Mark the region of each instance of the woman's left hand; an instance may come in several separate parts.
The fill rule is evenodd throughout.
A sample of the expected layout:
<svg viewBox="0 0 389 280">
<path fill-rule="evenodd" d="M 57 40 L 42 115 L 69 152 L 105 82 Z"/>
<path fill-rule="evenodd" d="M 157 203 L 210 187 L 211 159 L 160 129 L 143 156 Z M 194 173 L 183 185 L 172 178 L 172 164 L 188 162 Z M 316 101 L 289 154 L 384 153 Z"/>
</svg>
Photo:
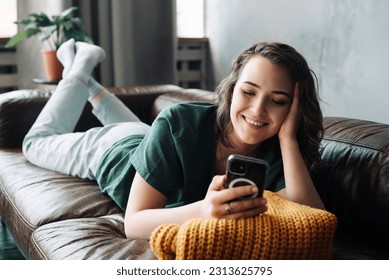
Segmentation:
<svg viewBox="0 0 389 280">
<path fill-rule="evenodd" d="M 296 82 L 291 106 L 289 112 L 282 125 L 278 133 L 279 141 L 286 140 L 296 139 L 297 132 L 299 127 L 301 123 L 302 114 L 301 113 L 301 108 L 299 100 L 299 84 Z"/>
</svg>

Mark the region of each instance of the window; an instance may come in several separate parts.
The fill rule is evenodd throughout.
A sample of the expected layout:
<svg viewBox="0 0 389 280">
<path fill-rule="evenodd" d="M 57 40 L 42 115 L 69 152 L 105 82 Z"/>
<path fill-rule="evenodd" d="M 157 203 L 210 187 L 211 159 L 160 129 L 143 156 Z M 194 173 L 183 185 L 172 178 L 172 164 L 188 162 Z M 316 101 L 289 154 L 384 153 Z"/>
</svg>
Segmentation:
<svg viewBox="0 0 389 280">
<path fill-rule="evenodd" d="M 181 38 L 201 38 L 205 36 L 204 25 L 204 0 L 177 0 L 177 36 Z"/>
<path fill-rule="evenodd" d="M 13 90 L 17 89 L 17 77 L 16 54 L 15 49 L 5 49 L 4 46 L 10 37 L 11 37 L 17 33 L 17 25 L 13 23 L 17 20 L 17 8 L 16 4 L 17 0 L 1 0 L 0 17 L 0 93 L 2 93 Z"/>
<path fill-rule="evenodd" d="M 17 20 L 17 0 L 1 0 L 0 19 L 0 38 L 7 38 L 11 37 L 17 33 L 17 25 L 13 23 Z"/>
</svg>

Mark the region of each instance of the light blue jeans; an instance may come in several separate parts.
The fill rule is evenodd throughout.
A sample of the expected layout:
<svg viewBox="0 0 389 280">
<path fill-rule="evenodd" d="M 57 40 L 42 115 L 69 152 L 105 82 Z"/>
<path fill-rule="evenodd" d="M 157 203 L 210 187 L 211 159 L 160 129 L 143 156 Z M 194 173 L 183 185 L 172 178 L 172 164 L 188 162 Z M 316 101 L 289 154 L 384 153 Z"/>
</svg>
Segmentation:
<svg viewBox="0 0 389 280">
<path fill-rule="evenodd" d="M 92 111 L 104 126 L 90 129 L 85 132 L 73 132 L 88 99 L 88 88 L 78 80 L 69 78 L 61 81 L 57 88 L 43 109 L 23 141 L 23 153 L 30 162 L 40 167 L 70 175 L 95 180 L 96 169 L 104 152 L 120 139 L 131 134 L 146 134 L 150 127 L 142 122 L 114 95 L 110 94 L 103 98 L 99 104 Z"/>
</svg>

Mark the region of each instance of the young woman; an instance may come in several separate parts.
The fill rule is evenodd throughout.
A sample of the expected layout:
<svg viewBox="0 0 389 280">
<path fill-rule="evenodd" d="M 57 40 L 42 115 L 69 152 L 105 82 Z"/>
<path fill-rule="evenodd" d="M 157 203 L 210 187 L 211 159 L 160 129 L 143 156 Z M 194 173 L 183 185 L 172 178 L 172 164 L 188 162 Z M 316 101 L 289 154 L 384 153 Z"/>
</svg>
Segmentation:
<svg viewBox="0 0 389 280">
<path fill-rule="evenodd" d="M 165 223 L 183 223 L 192 218 L 238 218 L 258 215 L 267 211 L 265 198 L 235 199 L 259 192 L 255 186 L 245 186 L 224 190 L 226 160 L 231 153 L 266 159 L 270 167 L 265 189 L 276 191 L 289 200 L 318 208 L 324 207 L 309 174 L 309 167 L 319 159 L 318 149 L 322 133 L 322 117 L 315 86 L 315 75 L 309 68 L 304 58 L 292 47 L 277 43 L 259 43 L 243 51 L 236 59 L 231 74 L 215 89 L 218 99 L 215 105 L 204 103 L 185 103 L 172 106 L 162 111 L 151 127 L 143 123 L 123 104 L 90 76 L 93 69 L 104 57 L 104 51 L 96 46 L 70 40 L 61 46 L 57 54 L 64 67 L 63 79 L 25 138 L 23 145 L 24 154 L 30 162 L 45 168 L 97 181 L 101 190 L 109 195 L 125 212 L 125 230 L 128 238 L 148 238 L 156 227 Z M 79 133 L 72 132 L 88 99 L 94 107 L 93 112 L 104 126 Z"/>
</svg>

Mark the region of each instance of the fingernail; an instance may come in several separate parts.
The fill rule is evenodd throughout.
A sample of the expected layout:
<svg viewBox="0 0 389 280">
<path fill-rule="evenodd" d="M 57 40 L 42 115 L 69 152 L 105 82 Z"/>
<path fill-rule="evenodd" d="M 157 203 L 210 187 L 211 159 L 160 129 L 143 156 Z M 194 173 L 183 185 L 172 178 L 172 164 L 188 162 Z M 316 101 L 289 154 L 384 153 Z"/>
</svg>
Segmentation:
<svg viewBox="0 0 389 280">
<path fill-rule="evenodd" d="M 252 187 L 252 192 L 253 194 L 258 192 L 258 188 L 256 187 Z"/>
</svg>

